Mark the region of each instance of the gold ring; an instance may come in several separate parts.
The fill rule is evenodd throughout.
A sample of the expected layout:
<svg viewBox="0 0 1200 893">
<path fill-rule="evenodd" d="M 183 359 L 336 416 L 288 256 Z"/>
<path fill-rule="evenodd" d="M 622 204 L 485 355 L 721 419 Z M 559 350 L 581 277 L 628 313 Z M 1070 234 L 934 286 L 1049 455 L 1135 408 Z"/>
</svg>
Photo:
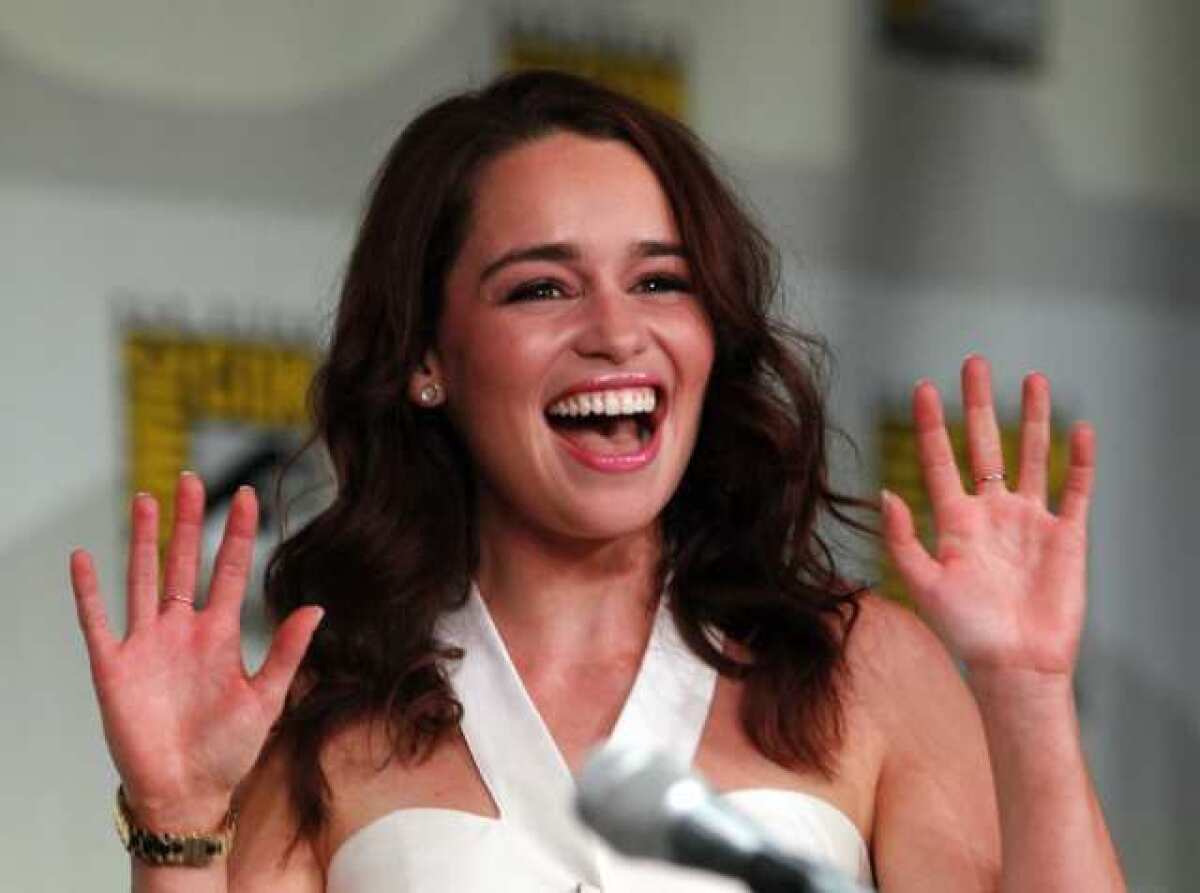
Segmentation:
<svg viewBox="0 0 1200 893">
<path fill-rule="evenodd" d="M 195 603 L 193 598 L 189 598 L 184 596 L 172 593 L 164 595 L 162 599 L 163 602 L 170 601 L 177 601 L 188 605 L 194 608 Z"/>
</svg>

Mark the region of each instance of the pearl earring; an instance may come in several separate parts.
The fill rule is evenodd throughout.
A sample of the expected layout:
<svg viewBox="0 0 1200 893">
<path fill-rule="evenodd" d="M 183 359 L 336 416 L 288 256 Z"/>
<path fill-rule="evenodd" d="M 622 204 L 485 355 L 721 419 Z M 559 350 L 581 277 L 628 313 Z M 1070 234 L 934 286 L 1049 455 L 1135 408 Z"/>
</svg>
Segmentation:
<svg viewBox="0 0 1200 893">
<path fill-rule="evenodd" d="M 431 383 L 422 387 L 419 393 L 420 402 L 424 405 L 431 406 L 441 401 L 442 388 L 436 383 Z"/>
</svg>

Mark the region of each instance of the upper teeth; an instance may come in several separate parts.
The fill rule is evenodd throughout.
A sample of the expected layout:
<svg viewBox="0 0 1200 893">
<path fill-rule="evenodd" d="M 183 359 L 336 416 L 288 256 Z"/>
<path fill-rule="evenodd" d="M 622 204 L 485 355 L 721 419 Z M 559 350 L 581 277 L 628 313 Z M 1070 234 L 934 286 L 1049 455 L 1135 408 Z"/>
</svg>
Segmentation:
<svg viewBox="0 0 1200 893">
<path fill-rule="evenodd" d="M 611 416 L 653 412 L 656 405 L 656 396 L 654 388 L 628 388 L 624 389 L 606 390 L 576 394 L 554 403 L 546 410 L 550 415 L 570 416 L 607 415 Z"/>
</svg>

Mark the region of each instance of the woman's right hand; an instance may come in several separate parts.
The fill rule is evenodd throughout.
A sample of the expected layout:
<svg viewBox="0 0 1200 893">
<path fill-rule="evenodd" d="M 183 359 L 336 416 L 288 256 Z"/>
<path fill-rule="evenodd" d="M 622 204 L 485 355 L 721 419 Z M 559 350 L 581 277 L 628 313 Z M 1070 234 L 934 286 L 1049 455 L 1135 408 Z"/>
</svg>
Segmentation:
<svg viewBox="0 0 1200 893">
<path fill-rule="evenodd" d="M 208 602 L 202 610 L 193 608 L 203 524 L 204 489 L 198 476 L 181 474 L 176 496 L 175 524 L 167 555 L 163 597 L 158 593 L 158 507 L 152 496 L 140 494 L 133 499 L 127 589 L 128 631 L 121 641 L 109 629 L 92 559 L 84 549 L 71 553 L 70 568 L 80 624 L 85 638 L 107 743 L 133 812 L 141 825 L 161 833 L 215 830 L 228 808 L 235 788 L 254 765 L 321 616 L 320 607 L 297 608 L 277 630 L 262 668 L 251 677 L 243 665 L 240 634 L 240 610 L 251 566 L 257 530 L 257 505 L 253 489 L 244 486 L 234 497 L 212 575 Z"/>
</svg>

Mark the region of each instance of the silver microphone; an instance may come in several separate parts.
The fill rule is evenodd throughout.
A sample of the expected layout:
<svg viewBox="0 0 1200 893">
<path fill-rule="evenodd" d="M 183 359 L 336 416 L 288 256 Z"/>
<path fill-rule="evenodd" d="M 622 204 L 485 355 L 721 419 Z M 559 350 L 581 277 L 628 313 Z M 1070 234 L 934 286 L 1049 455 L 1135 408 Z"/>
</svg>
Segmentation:
<svg viewBox="0 0 1200 893">
<path fill-rule="evenodd" d="M 868 893 L 868 889 L 858 885 L 830 867 L 782 852 L 752 820 L 715 795 L 707 784 L 689 771 L 688 766 L 666 753 L 650 749 L 609 745 L 596 751 L 585 764 L 578 781 L 576 808 L 583 821 L 619 851 L 632 856 L 664 860 L 741 879 L 756 893 Z"/>
</svg>

